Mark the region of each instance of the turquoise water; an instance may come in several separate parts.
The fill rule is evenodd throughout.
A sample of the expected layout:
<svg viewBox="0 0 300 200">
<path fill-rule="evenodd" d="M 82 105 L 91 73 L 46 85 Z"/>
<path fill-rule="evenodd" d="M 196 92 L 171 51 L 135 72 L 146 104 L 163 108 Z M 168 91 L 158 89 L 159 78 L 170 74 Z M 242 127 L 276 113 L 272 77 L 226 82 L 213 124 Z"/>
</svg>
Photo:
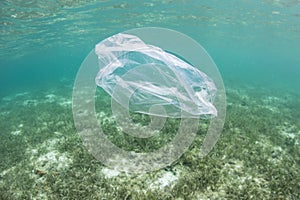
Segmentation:
<svg viewBox="0 0 300 200">
<path fill-rule="evenodd" d="M 300 2 L 296 0 L 249 0 L 224 2 L 218 1 L 179 0 L 125 1 L 81 1 L 59 0 L 35 1 L 18 1 L 2 0 L 0 4 L 1 13 L 0 94 L 0 199 L 60 199 L 64 196 L 68 199 L 79 199 L 83 197 L 87 199 L 139 199 L 255 199 L 255 195 L 260 199 L 299 199 L 299 169 L 300 99 Z M 206 49 L 217 65 L 224 81 L 228 103 L 226 120 L 222 136 L 213 151 L 204 159 L 197 158 L 195 153 L 197 145 L 193 145 L 185 155 L 168 168 L 142 176 L 132 177 L 123 174 L 110 178 L 106 168 L 95 160 L 85 149 L 78 136 L 73 123 L 71 102 L 73 85 L 77 71 L 85 57 L 98 42 L 114 34 L 130 29 L 141 27 L 160 27 L 173 29 L 192 37 Z M 107 134 L 114 132 L 112 140 L 117 143 L 123 140 L 127 141 L 123 145 L 134 143 L 136 148 L 144 148 L 142 142 L 124 138 L 108 128 L 114 126 L 103 116 L 99 116 L 101 123 L 107 122 Z M 96 109 L 99 113 L 109 105 L 106 94 L 98 90 L 98 105 L 105 105 Z M 163 177 L 171 177 L 166 187 L 158 186 Z M 154 146 L 162 141 L 156 138 Z"/>
</svg>

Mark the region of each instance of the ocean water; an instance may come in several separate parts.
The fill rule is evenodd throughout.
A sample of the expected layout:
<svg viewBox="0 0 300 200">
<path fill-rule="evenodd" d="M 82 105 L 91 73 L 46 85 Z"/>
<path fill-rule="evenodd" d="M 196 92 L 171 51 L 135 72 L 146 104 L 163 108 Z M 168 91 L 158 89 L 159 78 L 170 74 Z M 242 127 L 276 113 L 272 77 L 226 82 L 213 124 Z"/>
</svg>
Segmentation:
<svg viewBox="0 0 300 200">
<path fill-rule="evenodd" d="M 299 146 L 300 126 L 300 0 L 233 0 L 229 2 L 188 0 L 117 1 L 101 0 L 72 1 L 68 0 L 25 1 L 15 0 L 1 0 L 0 5 L 1 13 L 0 68 L 0 199 L 210 199 L 300 199 L 300 150 Z M 112 170 L 103 165 L 88 152 L 77 134 L 72 115 L 72 91 L 77 72 L 85 58 L 98 42 L 114 34 L 131 29 L 144 27 L 159 27 L 172 29 L 190 36 L 204 47 L 217 65 L 224 82 L 227 98 L 227 113 L 222 135 L 213 150 L 205 158 L 199 158 L 198 151 L 208 126 L 208 121 L 201 123 L 195 140 L 189 148 L 178 160 L 167 167 L 160 170 L 139 175 L 132 175 Z M 164 134 L 149 141 L 127 137 L 117 128 L 109 111 L 110 97 L 98 88 L 95 99 L 97 115 L 105 133 L 112 142 L 125 149 L 148 152 L 165 145 L 174 135 L 179 122 L 170 118 L 169 125 L 161 130 Z M 134 121 L 147 124 L 149 117 L 136 115 Z"/>
</svg>

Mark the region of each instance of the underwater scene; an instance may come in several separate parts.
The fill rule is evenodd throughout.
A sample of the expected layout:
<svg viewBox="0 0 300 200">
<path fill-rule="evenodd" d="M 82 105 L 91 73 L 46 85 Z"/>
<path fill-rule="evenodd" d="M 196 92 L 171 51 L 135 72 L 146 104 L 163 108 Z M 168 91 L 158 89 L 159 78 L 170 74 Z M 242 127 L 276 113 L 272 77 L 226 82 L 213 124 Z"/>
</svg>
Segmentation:
<svg viewBox="0 0 300 200">
<path fill-rule="evenodd" d="M 300 0 L 233 0 L 229 1 L 177 0 L 122 1 L 118 0 L 27 0 L 0 0 L 0 7 L 0 48 L 0 199 L 6 200 L 31 199 L 93 199 L 156 200 L 245 199 L 300 199 Z M 78 114 L 84 117 L 77 122 L 74 101 L 74 93 L 76 78 L 84 60 L 99 42 L 119 33 L 133 29 L 147 27 L 155 27 L 174 30 L 188 36 L 203 46 L 217 67 L 222 78 L 226 95 L 226 117 L 220 135 L 214 139 L 216 143 L 206 156 L 201 156 L 201 146 L 205 141 L 213 117 L 204 117 L 197 121 L 197 128 L 190 143 L 185 144 L 184 152 L 178 155 L 174 152 L 176 159 L 168 164 L 155 170 L 147 170 L 143 173 L 133 173 L 108 166 L 91 152 L 76 123 L 86 123 L 85 117 L 90 115 L 84 109 Z M 101 87 L 102 79 L 96 84 L 95 79 L 99 70 L 96 65 L 93 81 L 95 90 L 93 100 L 81 100 L 87 104 L 94 102 L 95 121 L 101 127 L 104 137 L 123 151 L 148 154 L 165 147 L 181 132 L 179 140 L 190 139 L 190 134 L 181 130 L 181 119 L 176 115 L 159 117 L 164 123 L 160 130 L 139 138 L 139 133 L 145 133 L 143 128 L 153 122 L 152 114 L 162 115 L 159 111 L 139 112 L 130 111 L 128 115 L 133 123 L 139 127 L 137 134 L 127 134 L 125 130 L 119 127 L 112 109 L 112 95 Z M 188 51 L 193 51 L 192 47 L 175 40 L 170 44 L 184 47 Z M 115 152 L 105 149 L 105 161 L 113 158 Z M 163 86 L 156 86 L 166 100 L 168 96 Z M 213 108 L 213 99 L 209 110 L 216 116 L 222 112 Z M 186 74 L 178 76 L 187 80 L 193 79 Z M 99 144 L 98 154 L 103 153 Z M 150 165 L 156 166 L 155 158 Z M 85 93 L 80 93 L 79 97 L 85 97 Z M 152 74 L 145 72 L 151 79 Z M 129 163 L 134 167 L 136 163 Z"/>
</svg>

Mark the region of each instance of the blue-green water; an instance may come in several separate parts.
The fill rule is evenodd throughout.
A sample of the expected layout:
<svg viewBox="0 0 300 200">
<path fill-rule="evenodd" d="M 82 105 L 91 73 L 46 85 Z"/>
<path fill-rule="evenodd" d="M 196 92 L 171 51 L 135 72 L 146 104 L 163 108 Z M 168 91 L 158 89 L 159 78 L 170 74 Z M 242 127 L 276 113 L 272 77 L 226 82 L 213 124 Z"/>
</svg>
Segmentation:
<svg viewBox="0 0 300 200">
<path fill-rule="evenodd" d="M 175 29 L 184 33 L 195 39 L 206 48 L 217 64 L 224 77 L 225 81 L 229 79 L 236 79 L 271 85 L 277 84 L 299 85 L 299 48 L 300 44 L 299 33 L 299 1 L 233 1 L 229 3 L 188 1 L 150 1 L 146 3 L 138 1 L 91 1 L 75 3 L 61 1 L 29 2 L 1 1 L 1 81 L 3 75 L 8 80 L 1 85 L 13 82 L 18 86 L 27 81 L 25 73 L 38 73 L 38 75 L 29 75 L 30 79 L 41 74 L 45 74 L 41 79 L 47 82 L 50 77 L 59 79 L 62 75 L 73 78 L 81 62 L 94 45 L 103 39 L 118 32 L 133 28 L 149 26 L 156 26 Z M 18 80 L 22 82 L 17 84 Z M 18 76 L 22 76 L 21 80 Z"/>
<path fill-rule="evenodd" d="M 300 100 L 300 0 L 294 0 L 234 0 L 229 2 L 217 1 L 178 0 L 126 1 L 74 1 L 66 0 L 24 1 L 2 0 L 0 4 L 1 13 L 0 64 L 0 132 L 1 141 L 0 164 L 0 199 L 30 199 L 30 196 L 40 199 L 61 199 L 62 195 L 69 199 L 85 197 L 89 199 L 114 198 L 149 199 L 210 199 L 255 199 L 256 194 L 261 199 L 299 199 L 299 170 Z M 103 175 L 102 165 L 94 160 L 84 148 L 73 124 L 71 102 L 73 83 L 80 65 L 92 48 L 100 41 L 114 34 L 130 29 L 140 27 L 160 27 L 173 29 L 192 37 L 206 49 L 216 63 L 223 78 L 227 93 L 228 109 L 223 135 L 215 148 L 205 161 L 194 157 L 192 149 L 177 163 L 162 171 L 181 171 L 181 175 L 172 187 L 159 191 L 156 197 L 147 186 L 153 180 L 148 177 L 162 177 L 161 171 L 143 178 L 127 178 L 123 175 L 112 180 Z M 132 183 L 128 187 L 122 186 L 123 181 Z M 185 174 L 193 174 L 197 181 Z M 208 166 L 215 174 L 206 171 Z M 55 151 L 54 158 L 48 154 Z M 241 154 L 233 153 L 235 148 Z M 63 163 L 61 167 L 57 167 L 59 163 Z M 87 177 L 82 184 L 83 177 Z"/>
</svg>

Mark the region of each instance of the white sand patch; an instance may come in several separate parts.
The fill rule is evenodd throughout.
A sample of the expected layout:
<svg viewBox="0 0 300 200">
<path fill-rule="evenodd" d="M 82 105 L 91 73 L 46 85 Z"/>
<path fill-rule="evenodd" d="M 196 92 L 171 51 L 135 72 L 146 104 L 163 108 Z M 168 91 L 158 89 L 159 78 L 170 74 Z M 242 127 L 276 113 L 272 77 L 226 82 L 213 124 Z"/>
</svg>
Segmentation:
<svg viewBox="0 0 300 200">
<path fill-rule="evenodd" d="M 18 93 L 14 95 L 12 95 L 6 96 L 1 99 L 4 101 L 11 101 L 16 98 L 25 96 L 29 94 L 29 92 L 21 92 L 23 93 Z"/>
<path fill-rule="evenodd" d="M 293 139 L 295 139 L 296 133 L 296 132 L 290 130 L 290 128 L 288 129 L 282 129 L 280 130 L 280 134 L 285 136 L 286 137 Z"/>
<path fill-rule="evenodd" d="M 10 172 L 15 170 L 16 166 L 14 166 L 12 167 L 2 171 L 0 174 L 0 177 L 4 176 L 5 175 Z M 1 180 L 2 179 L 0 179 L 0 180 Z"/>
<path fill-rule="evenodd" d="M 54 103 L 54 102 L 62 106 L 71 106 L 72 104 L 72 100 L 68 98 L 66 98 L 52 94 L 47 94 L 45 97 L 45 98 L 44 102 L 47 103 Z"/>
<path fill-rule="evenodd" d="M 62 154 L 57 151 L 52 151 L 40 156 L 34 161 L 35 165 L 35 167 L 39 170 L 47 172 L 52 171 L 57 172 L 65 169 L 69 167 L 72 163 L 72 159 L 70 159 L 67 153 L 62 153 Z"/>
<path fill-rule="evenodd" d="M 21 135 L 22 131 L 20 130 L 14 130 L 16 131 L 12 131 L 11 134 L 12 135 L 16 135 L 14 136 L 18 135 Z"/>
<path fill-rule="evenodd" d="M 265 105 L 273 105 L 277 104 L 276 105 L 284 103 L 287 101 L 286 99 L 273 96 L 266 96 L 268 97 L 264 97 L 262 100 Z"/>
<path fill-rule="evenodd" d="M 44 97 L 46 98 L 45 102 L 51 103 L 56 101 L 57 97 L 56 99 L 56 95 L 52 94 L 48 94 Z"/>
<path fill-rule="evenodd" d="M 0 112 L 0 115 L 4 116 L 10 114 L 10 111 L 3 111 L 5 112 Z"/>
<path fill-rule="evenodd" d="M 18 93 L 14 96 L 16 97 L 25 96 L 29 94 L 29 92 L 21 92 L 23 93 Z"/>
<path fill-rule="evenodd" d="M 30 160 L 34 167 L 34 170 L 38 170 L 42 171 L 46 173 L 50 172 L 57 172 L 63 170 L 67 168 L 72 164 L 72 160 L 70 155 L 67 152 L 61 153 L 56 150 L 57 146 L 57 145 L 60 141 L 60 139 L 56 138 L 52 139 L 47 140 L 40 145 L 36 148 L 27 149 L 26 153 L 30 155 Z M 47 153 L 41 155 L 38 153 L 42 151 Z"/>
<path fill-rule="evenodd" d="M 150 184 L 149 189 L 153 190 L 160 189 L 161 189 L 161 190 L 167 186 L 171 188 L 173 187 L 178 179 L 178 174 L 176 175 L 173 173 L 169 171 L 166 172 L 160 177 Z"/>
<path fill-rule="evenodd" d="M 50 151 L 53 150 L 57 149 L 56 148 L 56 145 L 59 141 L 61 139 L 55 138 L 47 140 L 46 141 L 42 143 L 40 147 L 43 148 L 45 148 Z"/>
<path fill-rule="evenodd" d="M 100 171 L 104 174 L 105 178 L 112 178 L 117 176 L 121 173 L 119 171 L 112 169 L 106 168 L 104 168 Z"/>
<path fill-rule="evenodd" d="M 11 96 L 6 96 L 1 99 L 4 101 L 12 101 L 13 97 Z"/>
<path fill-rule="evenodd" d="M 242 171 L 244 167 L 244 166 L 243 162 L 239 160 L 233 160 L 235 161 L 231 161 L 231 163 L 226 163 L 224 166 L 223 170 L 225 170 L 230 174 L 237 174 L 235 173 Z"/>
<path fill-rule="evenodd" d="M 294 140 L 295 140 L 295 144 L 298 145 L 299 145 L 299 141 L 298 139 L 300 134 L 300 130 L 298 130 L 298 128 L 294 125 L 290 124 L 287 122 L 286 121 L 283 125 L 279 126 L 277 126 L 277 128 L 279 132 L 279 134 L 280 134 L 289 139 Z"/>
<path fill-rule="evenodd" d="M 274 113 L 280 113 L 280 110 L 276 107 L 271 106 L 269 105 L 265 105 L 267 106 L 262 106 L 265 108 L 269 110 Z"/>
<path fill-rule="evenodd" d="M 72 101 L 70 99 L 62 98 L 59 100 L 59 105 L 66 107 L 71 106 L 72 105 Z"/>
</svg>

